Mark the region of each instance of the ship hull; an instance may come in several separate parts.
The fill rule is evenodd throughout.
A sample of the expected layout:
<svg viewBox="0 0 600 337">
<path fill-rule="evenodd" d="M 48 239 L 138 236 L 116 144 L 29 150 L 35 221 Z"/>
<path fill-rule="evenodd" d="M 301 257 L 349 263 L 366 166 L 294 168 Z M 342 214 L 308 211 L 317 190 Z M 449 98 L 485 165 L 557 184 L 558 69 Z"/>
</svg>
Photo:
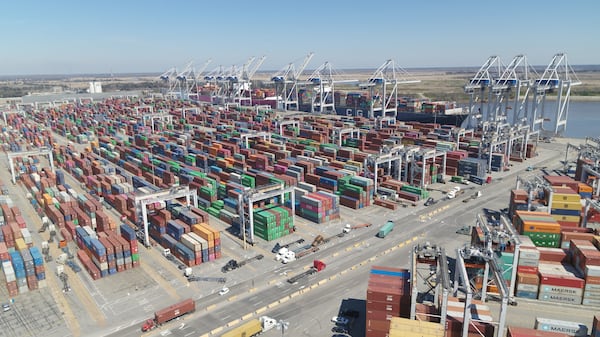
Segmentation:
<svg viewBox="0 0 600 337">
<path fill-rule="evenodd" d="M 427 123 L 436 123 L 442 125 L 462 126 L 463 122 L 468 118 L 468 114 L 436 114 L 417 112 L 398 112 L 396 118 L 398 121 Z M 336 108 L 336 114 L 344 116 L 357 116 L 356 110 L 359 116 L 365 116 L 367 112 L 363 109 L 356 109 L 348 107 L 338 106 Z M 306 105 L 300 107 L 300 111 L 310 112 L 310 106 Z"/>
</svg>

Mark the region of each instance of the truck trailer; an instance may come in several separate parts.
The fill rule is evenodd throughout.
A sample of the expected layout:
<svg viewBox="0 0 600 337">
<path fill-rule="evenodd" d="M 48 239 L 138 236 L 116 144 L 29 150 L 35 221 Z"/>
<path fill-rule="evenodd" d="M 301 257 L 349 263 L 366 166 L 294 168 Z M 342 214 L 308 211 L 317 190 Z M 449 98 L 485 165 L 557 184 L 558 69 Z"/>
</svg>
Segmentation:
<svg viewBox="0 0 600 337">
<path fill-rule="evenodd" d="M 262 333 L 272 329 L 276 326 L 277 322 L 275 319 L 266 316 L 262 316 L 258 319 L 253 319 L 221 335 L 221 337 L 249 337 L 256 336 Z"/>
<path fill-rule="evenodd" d="M 171 320 L 184 315 L 195 311 L 195 302 L 190 298 L 176 304 L 172 305 L 168 307 L 155 312 L 154 317 L 145 321 L 141 328 L 142 332 L 146 332 L 151 330 Z"/>
<path fill-rule="evenodd" d="M 380 238 L 384 238 L 392 231 L 395 226 L 395 223 L 392 221 L 390 220 L 380 228 L 377 235 Z"/>
</svg>

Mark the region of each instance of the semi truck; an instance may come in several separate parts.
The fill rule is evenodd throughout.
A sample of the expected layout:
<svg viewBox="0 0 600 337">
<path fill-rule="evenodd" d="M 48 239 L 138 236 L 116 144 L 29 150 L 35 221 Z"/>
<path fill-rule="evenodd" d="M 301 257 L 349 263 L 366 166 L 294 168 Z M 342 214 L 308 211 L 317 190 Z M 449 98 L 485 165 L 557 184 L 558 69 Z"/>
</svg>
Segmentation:
<svg viewBox="0 0 600 337">
<path fill-rule="evenodd" d="M 190 298 L 173 305 L 155 312 L 154 317 L 149 319 L 145 321 L 141 328 L 142 332 L 146 332 L 151 330 L 171 320 L 184 315 L 195 311 L 195 302 Z"/>
<path fill-rule="evenodd" d="M 243 324 L 236 328 L 225 333 L 220 336 L 223 337 L 249 337 L 256 336 L 273 328 L 276 326 L 277 322 L 275 319 L 270 318 L 266 316 L 263 316 L 258 319 L 253 319 Z"/>
<path fill-rule="evenodd" d="M 377 235 L 380 238 L 384 238 L 392 231 L 395 226 L 395 224 L 393 221 L 389 220 L 379 229 L 379 231 Z"/>
</svg>

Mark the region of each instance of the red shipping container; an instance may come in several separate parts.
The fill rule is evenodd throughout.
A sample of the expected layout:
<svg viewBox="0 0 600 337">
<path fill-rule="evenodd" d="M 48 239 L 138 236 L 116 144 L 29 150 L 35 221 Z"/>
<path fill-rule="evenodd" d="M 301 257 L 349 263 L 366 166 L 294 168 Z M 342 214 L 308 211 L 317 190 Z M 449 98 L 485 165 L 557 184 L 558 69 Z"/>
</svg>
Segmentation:
<svg viewBox="0 0 600 337">
<path fill-rule="evenodd" d="M 383 302 L 371 301 L 367 301 L 366 306 L 368 312 L 372 311 L 375 312 L 383 312 L 392 315 L 396 317 L 400 315 L 400 308 L 401 304 L 397 302 Z M 376 318 L 373 316 L 368 316 L 374 319 Z"/>
<path fill-rule="evenodd" d="M 517 268 L 517 272 L 520 273 L 533 274 L 537 274 L 538 272 L 538 267 L 524 266 L 518 266 Z"/>
<path fill-rule="evenodd" d="M 384 312 L 384 318 L 380 319 L 374 318 L 369 318 L 371 313 L 367 312 L 366 326 L 367 330 L 372 330 L 376 331 L 389 332 L 390 324 L 390 320 L 385 319 L 386 315 Z M 379 316 L 378 313 L 377 316 Z"/>
<path fill-rule="evenodd" d="M 560 248 L 555 248 L 537 247 L 540 254 L 540 261 L 551 262 L 564 263 L 568 262 L 568 255 L 566 251 Z"/>
<path fill-rule="evenodd" d="M 540 271 L 540 284 L 545 285 L 551 285 L 565 287 L 579 288 L 583 288 L 585 282 L 583 279 L 572 276 L 573 277 L 567 276 L 547 274 Z"/>
<path fill-rule="evenodd" d="M 132 240 L 130 243 L 130 248 L 131 254 L 139 253 L 138 252 L 138 244 L 137 240 Z"/>
<path fill-rule="evenodd" d="M 10 255 L 9 255 L 7 246 L 5 242 L 0 242 L 0 261 L 9 261 L 10 259 Z"/>
</svg>

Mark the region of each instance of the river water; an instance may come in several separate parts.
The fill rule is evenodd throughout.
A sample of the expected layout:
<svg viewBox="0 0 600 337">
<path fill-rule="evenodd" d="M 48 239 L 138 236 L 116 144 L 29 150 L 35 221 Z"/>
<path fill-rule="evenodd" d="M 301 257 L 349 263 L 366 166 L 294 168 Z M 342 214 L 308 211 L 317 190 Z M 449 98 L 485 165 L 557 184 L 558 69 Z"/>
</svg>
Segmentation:
<svg viewBox="0 0 600 337">
<path fill-rule="evenodd" d="M 569 105 L 569 112 L 566 129 L 564 136 L 570 138 L 585 138 L 586 136 L 595 137 L 600 137 L 600 101 L 590 102 L 575 102 L 571 101 Z M 550 112 L 555 105 L 547 101 L 546 106 Z"/>
</svg>

